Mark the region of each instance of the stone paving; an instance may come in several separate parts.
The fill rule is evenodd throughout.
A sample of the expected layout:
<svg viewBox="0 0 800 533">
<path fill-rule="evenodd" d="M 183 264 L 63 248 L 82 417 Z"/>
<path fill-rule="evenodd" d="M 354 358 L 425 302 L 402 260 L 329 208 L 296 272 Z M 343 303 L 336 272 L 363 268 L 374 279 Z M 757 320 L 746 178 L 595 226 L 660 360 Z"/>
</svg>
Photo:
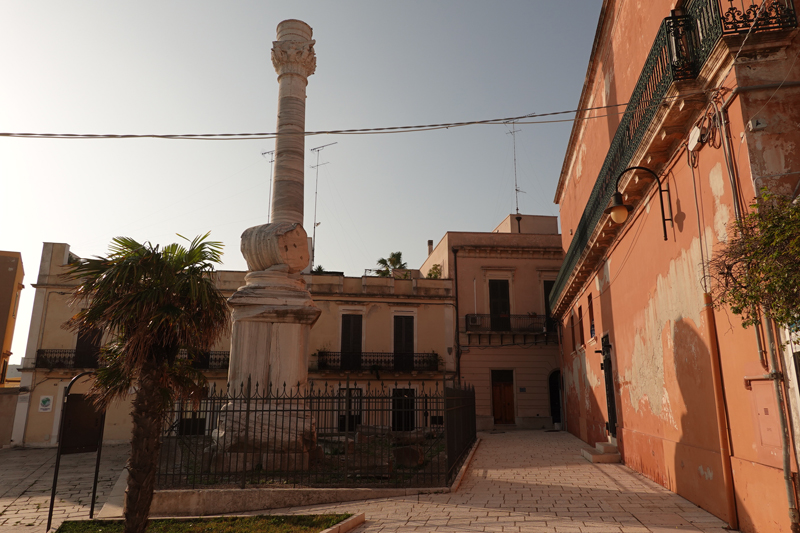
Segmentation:
<svg viewBox="0 0 800 533">
<path fill-rule="evenodd" d="M 457 493 L 412 496 L 275 510 L 271 514 L 289 514 L 331 512 L 365 512 L 367 521 L 352 533 L 376 532 L 387 533 L 423 532 L 618 533 L 706 532 L 727 533 L 725 523 L 681 497 L 619 464 L 592 465 L 580 456 L 580 449 L 586 444 L 566 432 L 511 431 L 504 433 L 479 433 L 482 441 Z"/>
<path fill-rule="evenodd" d="M 352 531 L 391 533 L 422 532 L 640 533 L 686 532 L 723 533 L 725 524 L 717 518 L 622 465 L 598 465 L 587 462 L 579 455 L 584 443 L 566 432 L 511 431 L 504 433 L 480 433 L 482 441 L 457 493 L 412 496 L 275 510 L 252 514 L 290 514 L 332 512 L 366 513 L 367 523 Z M 0 532 L 45 531 L 55 453 L 54 449 L 0 450 Z M 63 457 L 54 516 L 54 528 L 65 519 L 88 518 L 95 455 L 90 453 Z M 100 510 L 123 468 L 128 452 L 128 446 L 108 446 L 103 449 L 96 513 Z"/>
<path fill-rule="evenodd" d="M 56 448 L 25 448 L 0 449 L 0 533 L 31 532 L 44 532 L 46 527 L 55 462 Z M 92 486 L 96 457 L 95 452 L 62 456 L 59 472 L 59 478 L 53 516 L 53 529 L 57 528 L 65 519 L 83 519 L 89 517 Z M 104 446 L 102 451 L 95 513 L 99 512 L 122 471 L 129 454 L 129 445 Z"/>
</svg>

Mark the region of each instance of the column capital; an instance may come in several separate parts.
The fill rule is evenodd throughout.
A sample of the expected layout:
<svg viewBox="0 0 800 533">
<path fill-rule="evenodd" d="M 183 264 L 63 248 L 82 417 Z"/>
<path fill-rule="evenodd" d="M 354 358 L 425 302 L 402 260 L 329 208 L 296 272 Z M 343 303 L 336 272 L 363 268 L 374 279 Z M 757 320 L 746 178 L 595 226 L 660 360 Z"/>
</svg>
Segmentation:
<svg viewBox="0 0 800 533">
<path fill-rule="evenodd" d="M 285 74 L 298 74 L 304 77 L 314 74 L 316 67 L 316 57 L 314 49 L 315 40 L 299 41 L 289 40 L 273 41 L 273 47 L 271 52 L 272 62 L 279 78 Z"/>
</svg>

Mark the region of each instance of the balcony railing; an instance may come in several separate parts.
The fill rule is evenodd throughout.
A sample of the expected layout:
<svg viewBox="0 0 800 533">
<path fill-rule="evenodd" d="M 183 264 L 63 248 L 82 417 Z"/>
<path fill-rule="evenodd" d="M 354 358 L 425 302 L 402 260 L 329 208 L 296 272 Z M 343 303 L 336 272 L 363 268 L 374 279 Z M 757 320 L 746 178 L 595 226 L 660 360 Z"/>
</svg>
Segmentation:
<svg viewBox="0 0 800 533">
<path fill-rule="evenodd" d="M 375 370 L 405 372 L 416 371 L 437 371 L 439 362 L 438 354 L 434 352 L 424 353 L 362 352 L 358 353 L 328 352 L 318 352 L 318 370 L 371 371 Z"/>
<path fill-rule="evenodd" d="M 552 320 L 545 316 L 517 315 L 467 314 L 465 317 L 465 331 L 468 333 L 490 333 L 494 332 L 501 333 L 536 334 L 543 334 L 556 329 L 549 327 Z"/>
<path fill-rule="evenodd" d="M 685 15 L 671 16 L 663 20 L 611 144 L 564 260 L 550 297 L 551 308 L 555 309 L 570 277 L 581 257 L 615 190 L 617 175 L 629 165 L 672 82 L 694 79 L 722 35 L 748 32 L 764 2 L 769 2 L 758 17 L 753 32 L 796 28 L 797 21 L 791 0 L 755 0 L 749 7 L 741 0 L 693 0 L 688 3 Z"/>
<path fill-rule="evenodd" d="M 98 353 L 87 351 L 47 349 L 38 349 L 35 367 L 52 369 L 61 368 L 98 368 Z M 230 351 L 212 351 L 202 353 L 193 360 L 193 367 L 202 370 L 227 370 L 229 362 Z M 185 358 L 187 353 L 183 351 L 179 354 L 179 358 Z"/>
<path fill-rule="evenodd" d="M 93 352 L 72 350 L 52 349 L 38 349 L 35 365 L 36 368 L 47 368 L 51 369 L 60 368 L 98 368 L 98 352 Z"/>
</svg>

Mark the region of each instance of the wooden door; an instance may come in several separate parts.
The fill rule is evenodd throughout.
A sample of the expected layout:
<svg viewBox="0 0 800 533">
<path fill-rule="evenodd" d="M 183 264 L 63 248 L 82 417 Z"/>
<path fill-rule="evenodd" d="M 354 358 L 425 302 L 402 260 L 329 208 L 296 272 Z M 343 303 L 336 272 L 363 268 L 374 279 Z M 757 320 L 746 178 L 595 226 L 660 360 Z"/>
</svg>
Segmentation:
<svg viewBox="0 0 800 533">
<path fill-rule="evenodd" d="M 515 424 L 514 399 L 513 376 L 513 370 L 492 370 L 492 403 L 494 419 L 495 424 Z"/>
</svg>

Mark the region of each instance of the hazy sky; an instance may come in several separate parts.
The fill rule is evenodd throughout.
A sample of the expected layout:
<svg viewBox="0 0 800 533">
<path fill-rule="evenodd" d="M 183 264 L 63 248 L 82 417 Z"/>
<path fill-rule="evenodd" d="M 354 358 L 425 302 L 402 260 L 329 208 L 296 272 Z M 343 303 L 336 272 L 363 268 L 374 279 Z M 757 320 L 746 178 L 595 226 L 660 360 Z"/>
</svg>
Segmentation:
<svg viewBox="0 0 800 533">
<path fill-rule="evenodd" d="M 317 70 L 308 80 L 307 131 L 423 124 L 497 118 L 575 109 L 583 82 L 602 0 L 520 1 L 258 1 L 86 2 L 3 0 L 0 22 L 0 132 L 111 133 L 147 134 L 272 132 L 275 128 L 278 84 L 269 55 L 278 22 L 291 17 L 310 23 L 316 40 Z M 26 273 L 13 347 L 12 363 L 24 356 L 42 242 L 67 242 L 78 256 L 104 255 L 111 237 L 123 235 L 156 243 L 174 242 L 176 232 L 190 237 L 207 232 L 226 245 L 224 269 L 245 269 L 238 238 L 245 228 L 267 222 L 270 164 L 260 153 L 274 149 L 274 141 L 100 140 L 39 140 L 0 137 L 0 249 L 21 252 Z M 426 240 L 438 241 L 446 231 L 490 231 L 514 209 L 514 171 L 510 127 L 483 125 L 427 132 L 381 135 L 307 137 L 306 149 L 337 141 L 320 153 L 320 166 L 316 264 L 357 277 L 392 251 L 401 251 L 410 268 L 419 268 L 427 254 Z M 558 214 L 553 196 L 572 123 L 516 125 L 519 208 L 525 214 Z M 314 171 L 307 167 L 305 228 L 311 233 L 314 204 Z M 307 149 L 306 167 L 316 162 Z"/>
</svg>

